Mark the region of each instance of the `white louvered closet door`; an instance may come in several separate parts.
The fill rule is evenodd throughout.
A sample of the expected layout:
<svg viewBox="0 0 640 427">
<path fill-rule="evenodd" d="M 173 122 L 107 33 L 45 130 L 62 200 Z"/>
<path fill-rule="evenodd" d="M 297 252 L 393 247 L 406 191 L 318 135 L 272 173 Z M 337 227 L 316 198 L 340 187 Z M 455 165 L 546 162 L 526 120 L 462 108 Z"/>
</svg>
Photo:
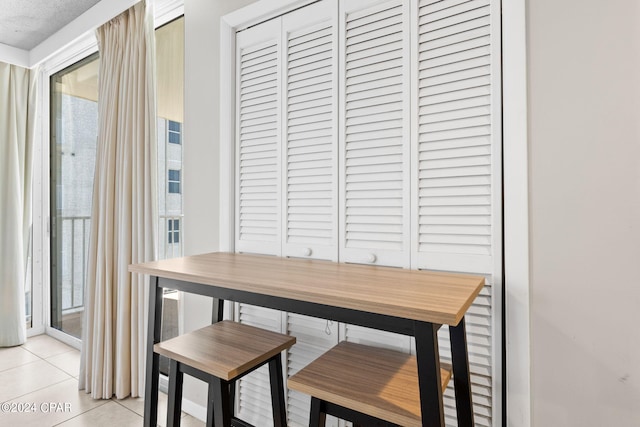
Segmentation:
<svg viewBox="0 0 640 427">
<path fill-rule="evenodd" d="M 237 110 L 236 123 L 236 251 L 276 255 L 281 255 L 281 180 L 280 176 L 281 94 L 281 18 L 276 18 L 236 34 L 236 106 Z M 237 389 L 237 413 L 240 418 L 254 425 L 267 427 L 273 425 L 272 419 L 268 369 L 266 365 L 240 380 Z M 277 332 L 282 332 L 282 312 L 244 304 L 235 304 L 235 319 L 242 323 Z"/>
<path fill-rule="evenodd" d="M 281 204 L 280 157 L 281 113 L 280 18 L 278 18 L 237 33 L 236 38 L 236 65 L 237 81 L 236 107 L 237 111 L 236 122 L 236 250 L 240 252 L 251 252 L 280 255 L 281 251 Z"/>
<path fill-rule="evenodd" d="M 337 76 L 337 0 L 324 0 L 282 16 L 283 48 L 283 124 L 283 255 L 336 261 L 338 257 L 337 236 Z M 286 331 L 297 338 L 296 344 L 288 351 L 285 368 L 289 377 L 338 343 L 338 325 L 321 319 L 286 313 Z M 287 390 L 288 423 L 290 427 L 309 426 L 310 396 L 293 390 Z M 337 426 L 337 419 L 328 416 L 327 426 Z"/>
<path fill-rule="evenodd" d="M 325 0 L 282 16 L 283 32 L 283 131 L 283 256 L 306 257 L 337 261 L 337 76 L 337 0 Z"/>
<path fill-rule="evenodd" d="M 418 163 L 418 222 L 417 267 L 489 273 L 493 271 L 492 229 L 493 225 L 494 175 L 496 171 L 494 153 L 494 133 L 497 129 L 491 124 L 496 118 L 492 113 L 495 90 L 492 86 L 492 72 L 491 17 L 489 0 L 448 0 L 442 1 L 422 0 L 419 7 L 418 82 L 418 144 L 415 159 Z"/>
<path fill-rule="evenodd" d="M 410 213 L 409 209 L 410 149 L 409 121 L 410 97 L 409 60 L 410 56 L 409 21 L 409 2 L 400 0 L 341 0 L 340 56 L 340 89 L 340 199 L 339 203 L 340 221 L 340 261 L 403 267 L 410 266 Z"/>
<path fill-rule="evenodd" d="M 467 272 L 486 275 L 487 285 L 466 314 L 466 319 L 472 387 L 476 425 L 491 426 L 495 407 L 494 375 L 501 376 L 494 369 L 500 333 L 495 317 L 499 312 L 495 307 L 500 278 L 494 274 L 499 271 L 501 248 L 500 244 L 501 164 L 499 46 L 499 5 L 486 0 L 418 0 L 413 23 L 417 40 L 414 53 L 415 112 L 412 159 L 413 187 L 413 244 L 412 263 L 414 268 Z M 456 425 L 454 391 L 450 386 L 444 396 L 447 425 Z M 439 335 L 441 356 L 445 361 L 451 357 L 448 331 L 445 326 Z"/>
</svg>

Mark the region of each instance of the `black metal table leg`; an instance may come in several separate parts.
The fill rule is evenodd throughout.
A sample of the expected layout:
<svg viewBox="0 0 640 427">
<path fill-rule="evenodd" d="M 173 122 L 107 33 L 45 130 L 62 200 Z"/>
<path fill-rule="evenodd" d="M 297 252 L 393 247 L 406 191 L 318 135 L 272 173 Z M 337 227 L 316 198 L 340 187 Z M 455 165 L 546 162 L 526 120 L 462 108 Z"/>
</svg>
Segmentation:
<svg viewBox="0 0 640 427">
<path fill-rule="evenodd" d="M 150 280 L 149 293 L 147 351 L 145 387 L 144 406 L 144 427 L 155 427 L 157 423 L 158 392 L 159 380 L 159 355 L 154 353 L 154 344 L 160 342 L 161 336 L 161 325 L 163 296 L 161 288 L 157 277 L 151 275 Z"/>
<path fill-rule="evenodd" d="M 420 322 L 416 321 L 414 325 L 418 376 L 423 427 L 444 427 L 443 395 L 442 391 L 438 343 L 437 332 L 440 325 L 425 322 Z"/>
<path fill-rule="evenodd" d="M 326 419 L 326 414 L 322 408 L 322 401 L 315 397 L 311 398 L 310 416 L 310 420 L 309 427 L 325 427 Z"/>
<path fill-rule="evenodd" d="M 456 407 L 458 422 L 458 426 L 465 427 L 474 427 L 474 419 L 470 375 L 466 335 L 465 319 L 463 318 L 457 326 L 450 326 L 449 328 L 451 347 L 453 374 L 456 403 Z"/>
<path fill-rule="evenodd" d="M 286 400 L 284 394 L 284 386 L 282 362 L 280 353 L 272 359 L 268 362 L 269 369 L 272 406 L 272 414 L 274 423 L 274 427 L 287 427 Z"/>
<path fill-rule="evenodd" d="M 223 320 L 224 312 L 224 299 L 214 298 L 213 297 L 212 314 L 212 324 Z"/>
</svg>

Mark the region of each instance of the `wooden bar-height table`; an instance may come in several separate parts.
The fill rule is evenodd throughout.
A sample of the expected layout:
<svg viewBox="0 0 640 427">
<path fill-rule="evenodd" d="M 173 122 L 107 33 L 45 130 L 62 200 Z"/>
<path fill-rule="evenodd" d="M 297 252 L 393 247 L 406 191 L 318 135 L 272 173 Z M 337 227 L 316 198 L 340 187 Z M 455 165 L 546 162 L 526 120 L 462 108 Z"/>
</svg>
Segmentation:
<svg viewBox="0 0 640 427">
<path fill-rule="evenodd" d="M 157 425 L 159 358 L 153 351 L 154 344 L 160 341 L 162 305 L 162 288 L 168 288 L 218 298 L 220 308 L 223 300 L 245 303 L 403 334 L 415 337 L 418 378 L 423 426 L 444 426 L 444 418 L 437 331 L 442 324 L 450 325 L 452 362 L 458 425 L 473 426 L 473 413 L 464 315 L 484 285 L 484 277 L 478 276 L 288 258 L 219 252 L 132 265 L 128 268 L 131 272 L 149 274 L 151 278 L 148 331 L 144 426 Z M 217 317 L 220 321 L 223 313 L 219 309 Z"/>
</svg>

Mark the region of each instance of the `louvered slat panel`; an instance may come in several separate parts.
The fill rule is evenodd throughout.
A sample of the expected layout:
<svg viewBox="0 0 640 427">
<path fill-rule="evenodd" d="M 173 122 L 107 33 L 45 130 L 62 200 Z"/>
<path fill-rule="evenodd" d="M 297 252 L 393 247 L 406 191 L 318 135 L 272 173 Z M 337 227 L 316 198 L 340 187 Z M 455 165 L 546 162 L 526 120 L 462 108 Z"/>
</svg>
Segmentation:
<svg viewBox="0 0 640 427">
<path fill-rule="evenodd" d="M 419 11 L 419 70 L 418 87 L 419 91 L 418 134 L 418 267 L 463 271 L 468 270 L 490 273 L 493 267 L 492 254 L 492 154 L 491 135 L 492 129 L 491 102 L 490 9 L 488 0 L 475 0 L 464 2 L 452 0 L 439 3 L 422 2 Z M 468 21 L 484 20 L 485 25 L 477 25 L 469 30 Z"/>
<path fill-rule="evenodd" d="M 254 425 L 260 425 L 269 426 L 273 425 L 271 413 L 270 387 L 269 372 L 267 366 L 261 368 L 241 379 L 238 383 L 238 414 L 240 418 Z M 282 315 L 280 311 L 253 306 L 246 304 L 239 304 L 236 313 L 236 318 L 242 323 L 268 330 L 281 333 Z"/>
<path fill-rule="evenodd" d="M 320 319 L 289 313 L 288 318 L 288 334 L 295 336 L 297 340 L 296 344 L 287 352 L 287 376 L 293 375 L 338 343 L 338 329 L 336 323 Z M 288 390 L 289 426 L 309 426 L 310 396 L 292 390 Z"/>
<path fill-rule="evenodd" d="M 494 90 L 492 84 L 495 61 L 492 55 L 492 30 L 491 5 L 489 0 L 448 0 L 440 1 L 420 0 L 417 19 L 416 83 L 417 100 L 414 130 L 416 138 L 412 159 L 416 171 L 414 197 L 415 244 L 413 266 L 421 268 L 479 273 L 486 275 L 487 285 L 465 315 L 475 418 L 476 425 L 491 426 L 493 422 L 493 385 L 494 367 L 493 292 L 494 249 L 495 233 L 494 226 L 495 198 L 494 178 L 495 168 L 494 123 L 492 99 Z M 444 397 L 446 425 L 457 426 L 454 393 L 451 384 Z M 450 362 L 450 344 L 448 327 L 442 327 L 439 333 L 440 356 L 443 361 Z"/>
<path fill-rule="evenodd" d="M 409 267 L 408 236 L 408 150 L 409 146 L 408 121 L 408 72 L 406 60 L 408 56 L 407 3 L 397 1 L 345 2 L 344 52 L 343 65 L 344 87 L 342 116 L 343 120 L 342 134 L 344 139 L 341 149 L 342 198 L 340 207 L 343 230 L 340 252 L 341 261 Z M 347 324 L 341 324 L 341 339 L 408 352 L 410 348 L 410 337 Z"/>
<path fill-rule="evenodd" d="M 284 213 L 283 218 L 283 256 L 337 260 L 337 111 L 337 0 L 325 0 L 285 15 L 282 21 L 283 43 L 286 48 L 282 65 L 285 97 L 283 104 L 284 117 L 283 154 L 284 165 L 283 176 Z M 292 313 L 286 313 L 286 332 L 296 337 L 297 343 L 287 351 L 285 369 L 287 376 L 293 375 L 338 342 L 337 323 Z M 288 389 L 287 394 L 288 426 L 303 427 L 309 425 L 310 396 Z M 333 417 L 327 417 L 327 427 L 337 427 L 339 422 Z"/>
<path fill-rule="evenodd" d="M 323 3 L 283 19 L 283 28 L 287 45 L 285 70 L 286 88 L 285 110 L 286 116 L 284 188 L 285 200 L 284 224 L 285 236 L 283 251 L 284 256 L 309 257 L 320 259 L 335 260 L 337 251 L 336 202 L 337 195 L 335 133 L 336 77 L 336 43 L 331 13 Z"/>
<path fill-rule="evenodd" d="M 263 366 L 240 380 L 237 387 L 238 405 L 238 409 L 237 413 L 239 418 L 255 426 L 262 426 L 269 427 L 273 426 L 273 420 L 271 414 L 271 398 L 268 366 Z"/>
<path fill-rule="evenodd" d="M 341 113 L 344 117 L 341 133 L 343 137 L 341 144 L 341 219 L 342 223 L 340 256 L 342 261 L 397 266 L 409 266 L 408 235 L 408 122 L 408 72 L 407 68 L 408 48 L 408 4 L 401 1 L 389 1 L 353 2 L 345 1 L 343 74 L 345 81 Z"/>
<path fill-rule="evenodd" d="M 236 186 L 236 250 L 240 252 L 250 252 L 277 255 L 281 254 L 280 211 L 281 175 L 280 162 L 281 109 L 280 70 L 280 18 L 236 34 L 238 87 L 236 98 L 237 117 Z M 272 420 L 268 368 L 262 367 L 239 381 L 237 388 L 237 413 L 240 418 L 254 425 L 272 426 Z M 279 311 L 238 303 L 235 318 L 242 323 L 281 333 L 282 315 Z"/>
<path fill-rule="evenodd" d="M 241 379 L 238 383 L 238 414 L 240 418 L 254 425 L 260 425 L 269 426 L 273 425 L 271 411 L 270 388 L 269 372 L 267 366 L 261 368 Z M 281 332 L 282 328 L 282 315 L 280 311 L 244 304 L 239 304 L 237 309 L 236 318 L 242 323 L 268 330 L 276 332 Z"/>
<path fill-rule="evenodd" d="M 272 24 L 265 26 L 263 34 L 251 29 L 237 34 L 237 66 L 239 83 L 237 97 L 238 118 L 237 143 L 237 199 L 236 250 L 243 252 L 255 252 L 280 255 L 280 164 L 279 141 L 280 135 L 279 80 L 279 25 Z"/>
</svg>

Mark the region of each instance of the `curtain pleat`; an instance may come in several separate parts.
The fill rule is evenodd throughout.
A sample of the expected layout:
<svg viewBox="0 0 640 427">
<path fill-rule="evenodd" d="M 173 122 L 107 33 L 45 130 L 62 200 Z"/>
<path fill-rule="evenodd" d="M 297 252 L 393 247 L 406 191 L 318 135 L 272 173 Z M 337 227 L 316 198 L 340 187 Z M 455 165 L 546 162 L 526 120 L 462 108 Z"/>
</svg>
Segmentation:
<svg viewBox="0 0 640 427">
<path fill-rule="evenodd" d="M 13 65 L 0 63 L 0 347 L 20 345 L 26 341 L 25 293 L 26 263 L 31 221 L 32 163 L 35 124 L 36 78 L 37 72 Z"/>
<path fill-rule="evenodd" d="M 128 273 L 128 264 L 156 260 L 155 238 L 157 217 L 156 122 L 153 22 L 145 1 L 141 2 L 96 30 L 100 53 L 98 92 L 98 136 L 85 299 L 85 313 L 83 333 L 79 385 L 95 398 L 109 399 L 115 394 L 117 398 L 142 396 L 144 391 L 146 347 L 146 315 L 148 307 L 148 276 Z"/>
</svg>

